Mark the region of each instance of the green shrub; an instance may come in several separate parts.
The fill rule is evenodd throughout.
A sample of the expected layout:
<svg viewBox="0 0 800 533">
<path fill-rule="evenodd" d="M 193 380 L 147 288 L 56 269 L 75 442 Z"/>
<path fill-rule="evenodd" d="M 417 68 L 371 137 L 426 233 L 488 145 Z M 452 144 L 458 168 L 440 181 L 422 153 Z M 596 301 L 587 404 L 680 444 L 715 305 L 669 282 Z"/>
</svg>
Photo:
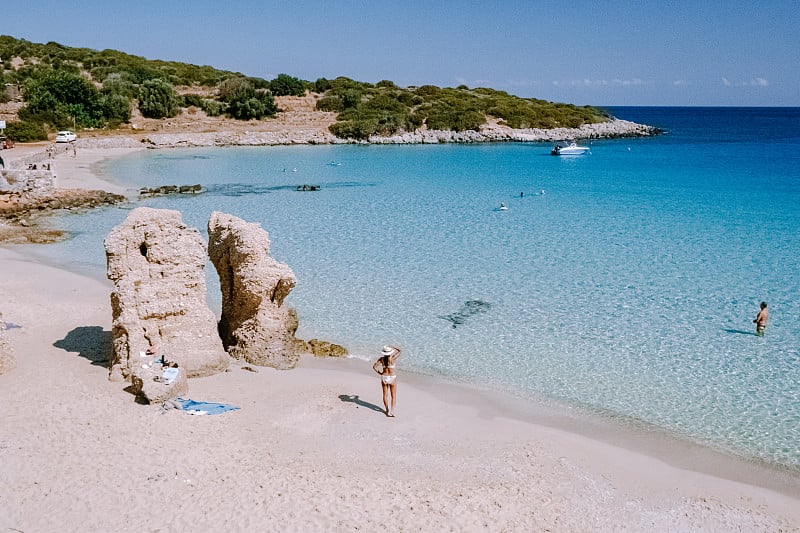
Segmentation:
<svg viewBox="0 0 800 533">
<path fill-rule="evenodd" d="M 279 74 L 277 77 L 269 82 L 269 88 L 274 96 L 304 96 L 306 91 L 306 82 L 286 74 Z"/>
<path fill-rule="evenodd" d="M 188 107 L 193 106 L 202 108 L 204 99 L 201 95 L 195 94 L 186 94 L 179 97 L 179 102 L 181 107 Z"/>
<path fill-rule="evenodd" d="M 342 92 L 340 96 L 342 107 L 343 109 L 354 108 L 358 106 L 361 102 L 363 92 L 356 88 L 352 88 L 350 89 L 346 89 Z"/>
<path fill-rule="evenodd" d="M 314 86 L 313 90 L 318 93 L 322 94 L 331 89 L 332 86 L 330 81 L 325 78 L 319 78 L 314 82 Z"/>
<path fill-rule="evenodd" d="M 60 128 L 69 127 L 94 127 L 102 125 L 104 121 L 103 110 L 100 94 L 92 83 L 79 75 L 65 71 L 42 71 L 27 81 L 23 88 L 23 94 L 27 104 L 18 112 L 21 119 L 34 122 L 47 122 Z"/>
<path fill-rule="evenodd" d="M 219 99 L 223 102 L 229 103 L 244 91 L 254 90 L 253 83 L 245 77 L 234 77 L 225 80 L 218 85 L 218 91 Z"/>
<path fill-rule="evenodd" d="M 329 130 L 336 136 L 345 139 L 352 139 L 365 140 L 375 131 L 377 124 L 377 120 L 353 120 L 351 121 L 338 122 L 330 126 Z"/>
<path fill-rule="evenodd" d="M 226 112 L 233 118 L 242 120 L 257 119 L 273 115 L 278 111 L 272 93 L 267 89 L 258 89 L 254 87 L 254 83 L 252 79 L 241 77 L 237 77 L 226 80 L 219 85 L 219 99 L 228 104 Z"/>
<path fill-rule="evenodd" d="M 203 100 L 200 106 L 207 116 L 213 117 L 222 115 L 225 109 L 225 104 L 221 102 L 214 100 Z"/>
<path fill-rule="evenodd" d="M 101 93 L 106 94 L 118 94 L 131 99 L 138 97 L 138 86 L 119 73 L 112 73 L 107 76 L 103 82 Z"/>
<path fill-rule="evenodd" d="M 41 123 L 22 121 L 12 121 L 7 123 L 5 133 L 8 138 L 16 142 L 32 142 L 44 140 L 48 138 L 47 132 Z"/>
<path fill-rule="evenodd" d="M 110 126 L 115 127 L 122 123 L 126 123 L 130 121 L 131 115 L 131 100 L 124 95 L 113 93 L 101 96 L 101 105 L 104 115 Z"/>
<path fill-rule="evenodd" d="M 174 117 L 179 113 L 180 109 L 177 95 L 171 85 L 165 81 L 160 79 L 152 79 L 142 83 L 139 90 L 139 109 L 143 116 L 156 119 Z"/>
<path fill-rule="evenodd" d="M 259 99 L 254 96 L 252 97 L 244 97 L 235 99 L 228 105 L 228 114 L 233 118 L 242 120 L 259 119 L 267 115 L 264 103 Z"/>
<path fill-rule="evenodd" d="M 326 96 L 318 100 L 316 104 L 316 109 L 322 111 L 341 111 L 345 109 L 339 96 L 334 95 L 332 96 Z"/>
</svg>

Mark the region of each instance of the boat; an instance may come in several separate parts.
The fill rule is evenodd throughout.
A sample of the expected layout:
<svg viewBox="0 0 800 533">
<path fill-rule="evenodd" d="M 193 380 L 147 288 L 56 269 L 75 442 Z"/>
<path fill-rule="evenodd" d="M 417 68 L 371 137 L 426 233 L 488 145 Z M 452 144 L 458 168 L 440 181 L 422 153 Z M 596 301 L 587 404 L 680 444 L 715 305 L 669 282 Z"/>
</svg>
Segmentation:
<svg viewBox="0 0 800 533">
<path fill-rule="evenodd" d="M 551 151 L 551 155 L 582 155 L 589 152 L 590 148 L 582 146 L 578 146 L 576 142 L 572 141 L 568 145 L 564 146 L 556 144 Z"/>
</svg>

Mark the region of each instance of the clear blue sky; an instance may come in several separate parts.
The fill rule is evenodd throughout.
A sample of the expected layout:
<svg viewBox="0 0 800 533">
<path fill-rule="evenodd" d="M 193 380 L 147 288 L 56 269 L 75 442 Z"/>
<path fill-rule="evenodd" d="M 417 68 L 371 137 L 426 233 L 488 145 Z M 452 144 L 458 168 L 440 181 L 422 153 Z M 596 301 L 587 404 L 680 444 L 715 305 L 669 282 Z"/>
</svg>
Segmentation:
<svg viewBox="0 0 800 533">
<path fill-rule="evenodd" d="M 126 0 L 84 1 L 14 0 L 0 4 L 0 33 L 35 42 L 55 41 L 69 46 L 119 50 L 144 57 L 209 65 L 269 79 L 282 72 L 308 80 L 344 76 L 373 83 L 387 78 L 400 85 L 487 86 L 521 96 L 588 105 L 645 105 L 800 106 L 800 3 L 796 0 L 742 0 L 542 1 L 463 1 L 299 0 L 288 1 Z"/>
</svg>

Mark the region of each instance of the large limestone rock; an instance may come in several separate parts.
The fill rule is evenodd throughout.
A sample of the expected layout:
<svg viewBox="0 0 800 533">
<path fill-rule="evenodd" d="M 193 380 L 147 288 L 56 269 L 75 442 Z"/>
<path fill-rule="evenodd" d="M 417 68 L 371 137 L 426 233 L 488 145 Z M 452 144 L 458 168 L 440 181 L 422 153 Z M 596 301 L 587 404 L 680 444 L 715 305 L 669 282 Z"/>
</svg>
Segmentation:
<svg viewBox="0 0 800 533">
<path fill-rule="evenodd" d="M 225 371 L 229 361 L 217 331 L 216 319 L 206 303 L 206 288 L 204 270 L 206 259 L 204 242 L 196 228 L 186 228 L 179 212 L 141 207 L 131 211 L 125 221 L 111 231 L 105 241 L 108 278 L 115 283 L 111 294 L 113 353 L 110 375 L 111 380 L 132 379 L 141 372 L 140 353 L 156 346 L 159 354 L 178 364 L 188 377 L 205 376 Z"/>
<path fill-rule="evenodd" d="M 285 298 L 295 286 L 296 281 L 292 270 L 286 265 L 278 262 L 268 255 L 270 242 L 268 235 L 258 224 L 246 222 L 236 217 L 215 211 L 209 220 L 208 229 L 209 238 L 208 253 L 219 275 L 222 294 L 222 314 L 219 329 L 224 345 L 232 357 L 257 365 L 286 369 L 294 367 L 297 363 L 301 351 L 305 351 L 305 344 L 294 337 L 298 324 L 296 312 L 283 304 Z"/>
<path fill-rule="evenodd" d="M 0 374 L 2 374 L 9 371 L 15 367 L 15 360 L 13 350 L 9 341 L 6 329 L 6 324 L 2 318 L 2 314 L 0 314 Z"/>
</svg>

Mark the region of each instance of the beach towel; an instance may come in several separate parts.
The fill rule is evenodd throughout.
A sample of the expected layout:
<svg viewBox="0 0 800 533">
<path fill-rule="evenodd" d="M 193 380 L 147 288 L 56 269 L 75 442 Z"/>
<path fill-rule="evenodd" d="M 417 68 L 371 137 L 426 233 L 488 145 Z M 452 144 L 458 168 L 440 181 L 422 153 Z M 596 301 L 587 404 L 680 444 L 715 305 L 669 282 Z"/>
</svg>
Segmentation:
<svg viewBox="0 0 800 533">
<path fill-rule="evenodd" d="M 179 368 L 168 367 L 168 368 L 163 369 L 162 373 L 162 377 L 163 381 L 166 385 L 170 385 L 179 375 Z"/>
<path fill-rule="evenodd" d="M 219 414 L 228 411 L 241 409 L 239 407 L 228 404 L 205 402 L 200 402 L 189 399 L 178 398 L 173 402 L 181 407 L 179 408 L 193 415 L 210 415 Z"/>
</svg>

